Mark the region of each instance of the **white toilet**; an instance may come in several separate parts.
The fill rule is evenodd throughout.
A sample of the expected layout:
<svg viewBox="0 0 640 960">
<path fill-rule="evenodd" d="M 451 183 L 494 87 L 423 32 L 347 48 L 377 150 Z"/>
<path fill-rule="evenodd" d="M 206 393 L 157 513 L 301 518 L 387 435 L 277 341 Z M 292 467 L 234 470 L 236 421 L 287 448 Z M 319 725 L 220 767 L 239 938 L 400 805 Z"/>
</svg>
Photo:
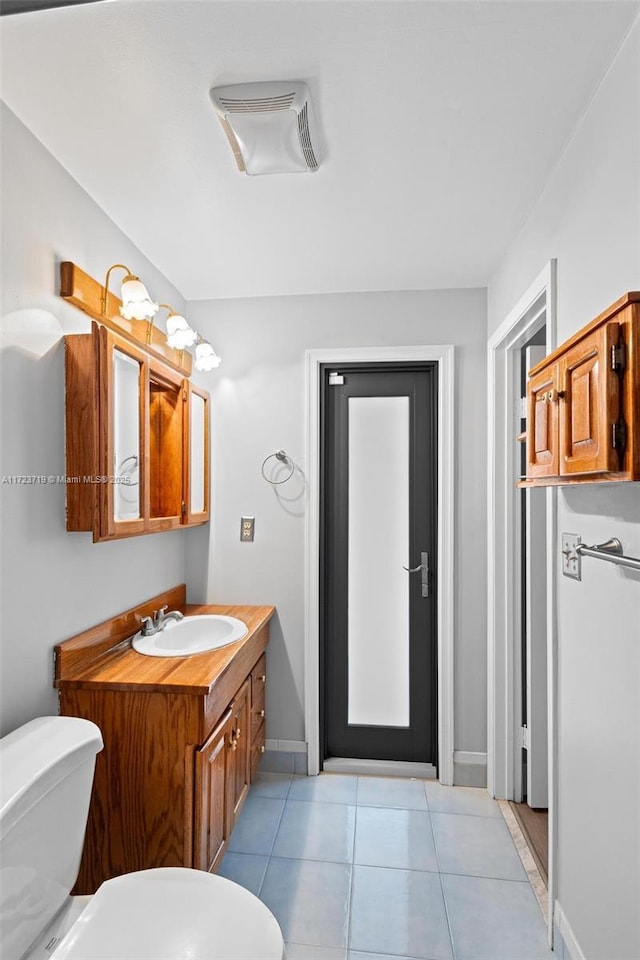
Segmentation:
<svg viewBox="0 0 640 960">
<path fill-rule="evenodd" d="M 283 960 L 284 941 L 276 919 L 258 898 L 234 882 L 204 872 L 181 867 L 152 869 L 129 874 L 105 882 L 92 897 L 69 896 L 77 877 L 85 833 L 96 755 L 103 747 L 100 730 L 93 723 L 73 717 L 44 717 L 32 721 L 0 740 L 0 957 L 4 960 Z"/>
</svg>

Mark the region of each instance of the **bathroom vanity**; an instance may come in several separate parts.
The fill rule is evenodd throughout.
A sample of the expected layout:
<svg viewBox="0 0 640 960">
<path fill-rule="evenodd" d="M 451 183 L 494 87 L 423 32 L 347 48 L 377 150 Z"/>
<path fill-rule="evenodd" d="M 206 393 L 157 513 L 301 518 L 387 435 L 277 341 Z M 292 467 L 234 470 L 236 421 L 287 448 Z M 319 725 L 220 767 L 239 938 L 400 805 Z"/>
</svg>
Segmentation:
<svg viewBox="0 0 640 960">
<path fill-rule="evenodd" d="M 230 606 L 186 605 L 184 585 L 152 599 L 55 647 L 55 684 L 59 692 L 60 714 L 88 719 L 99 725 L 106 746 L 98 755 L 83 857 L 75 894 L 92 894 L 104 880 L 128 872 L 160 866 L 187 866 L 214 872 L 219 864 L 264 749 L 266 665 L 265 651 L 269 640 L 269 622 L 276 609 L 270 606 Z M 188 657 L 164 658 L 141 655 L 131 648 L 130 639 L 139 628 L 140 619 L 166 604 L 188 616 L 216 613 L 238 618 L 248 625 L 246 637 L 222 648 Z"/>
</svg>

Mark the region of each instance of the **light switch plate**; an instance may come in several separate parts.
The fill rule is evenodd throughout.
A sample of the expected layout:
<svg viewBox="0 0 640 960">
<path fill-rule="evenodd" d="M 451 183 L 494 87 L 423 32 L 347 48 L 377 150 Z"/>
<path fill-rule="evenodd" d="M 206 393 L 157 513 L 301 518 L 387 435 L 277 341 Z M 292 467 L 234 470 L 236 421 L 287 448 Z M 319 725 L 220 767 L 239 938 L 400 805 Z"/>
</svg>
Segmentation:
<svg viewBox="0 0 640 960">
<path fill-rule="evenodd" d="M 581 562 L 582 558 L 580 554 L 576 552 L 576 548 L 581 542 L 581 536 L 568 533 L 562 533 L 562 571 L 564 576 L 572 578 L 579 581 L 581 580 Z"/>
<path fill-rule="evenodd" d="M 241 542 L 253 542 L 254 540 L 255 517 L 241 517 L 241 525 L 240 538 Z"/>
</svg>

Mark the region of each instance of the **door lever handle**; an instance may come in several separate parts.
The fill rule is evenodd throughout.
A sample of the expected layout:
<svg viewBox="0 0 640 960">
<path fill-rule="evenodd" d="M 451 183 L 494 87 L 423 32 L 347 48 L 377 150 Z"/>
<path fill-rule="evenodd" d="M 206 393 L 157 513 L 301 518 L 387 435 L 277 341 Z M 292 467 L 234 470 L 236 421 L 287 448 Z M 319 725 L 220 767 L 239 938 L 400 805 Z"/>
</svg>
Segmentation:
<svg viewBox="0 0 640 960">
<path fill-rule="evenodd" d="M 421 562 L 418 566 L 411 568 L 403 566 L 404 570 L 409 573 L 415 573 L 422 570 L 421 583 L 421 594 L 423 598 L 429 598 L 429 557 L 428 552 L 421 552 Z"/>
</svg>

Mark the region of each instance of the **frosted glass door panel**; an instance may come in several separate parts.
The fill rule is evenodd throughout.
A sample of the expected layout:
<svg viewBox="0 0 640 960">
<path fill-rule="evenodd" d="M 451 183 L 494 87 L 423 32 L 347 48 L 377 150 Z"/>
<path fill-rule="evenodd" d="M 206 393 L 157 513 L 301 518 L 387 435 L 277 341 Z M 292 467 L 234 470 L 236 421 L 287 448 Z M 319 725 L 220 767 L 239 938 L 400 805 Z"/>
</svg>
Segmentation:
<svg viewBox="0 0 640 960">
<path fill-rule="evenodd" d="M 205 402 L 203 397 L 191 392 L 190 426 L 190 508 L 192 513 L 202 513 L 205 508 Z"/>
<path fill-rule="evenodd" d="M 349 725 L 409 726 L 409 576 L 402 568 L 409 565 L 409 397 L 349 397 L 348 642 L 348 721 Z"/>
<path fill-rule="evenodd" d="M 139 453 L 140 441 L 140 363 L 120 351 L 113 350 L 113 404 L 114 480 L 114 520 L 119 521 L 136 519 L 140 518 Z"/>
</svg>

